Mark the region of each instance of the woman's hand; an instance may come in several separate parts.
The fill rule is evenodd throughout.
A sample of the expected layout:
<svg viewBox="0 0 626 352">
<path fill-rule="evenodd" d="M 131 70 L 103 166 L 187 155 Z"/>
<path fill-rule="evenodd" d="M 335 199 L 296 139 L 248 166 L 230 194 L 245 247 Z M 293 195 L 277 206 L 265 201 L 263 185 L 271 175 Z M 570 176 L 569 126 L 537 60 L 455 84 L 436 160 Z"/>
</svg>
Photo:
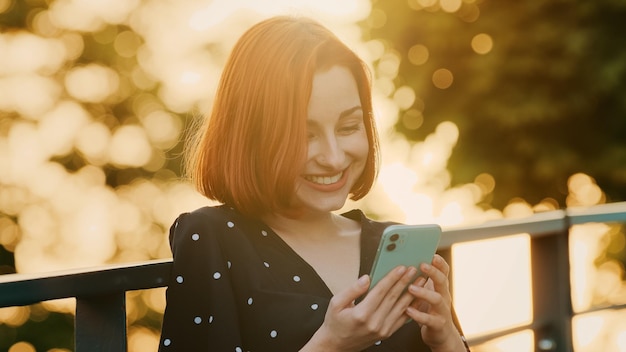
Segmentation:
<svg viewBox="0 0 626 352">
<path fill-rule="evenodd" d="M 429 278 L 425 285 L 422 277 L 409 287 L 409 292 L 415 299 L 413 303 L 407 309 L 407 315 L 421 325 L 421 332 L 423 341 L 431 347 L 432 351 L 466 351 L 464 344 L 453 322 L 452 313 L 451 295 L 449 289 L 448 275 L 450 270 L 449 266 L 441 256 L 437 255 L 433 258 L 432 265 L 422 264 L 420 268 L 424 274 Z"/>
<path fill-rule="evenodd" d="M 367 292 L 370 281 L 369 276 L 365 275 L 344 291 L 338 293 L 331 299 L 322 325 L 307 344 L 301 351 L 360 351 L 377 342 L 389 337 L 396 331 L 408 320 L 407 309 L 415 298 L 405 290 L 416 272 L 416 268 L 408 268 L 400 266 L 390 272 L 369 292 L 361 302 L 354 304 L 356 300 Z"/>
</svg>

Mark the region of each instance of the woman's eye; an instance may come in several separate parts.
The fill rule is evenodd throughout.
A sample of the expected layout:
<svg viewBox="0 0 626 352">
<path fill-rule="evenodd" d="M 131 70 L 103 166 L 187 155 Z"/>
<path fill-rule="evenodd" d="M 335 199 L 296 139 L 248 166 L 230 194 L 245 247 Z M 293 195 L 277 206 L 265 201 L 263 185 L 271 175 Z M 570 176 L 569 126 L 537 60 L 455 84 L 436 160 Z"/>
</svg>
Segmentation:
<svg viewBox="0 0 626 352">
<path fill-rule="evenodd" d="M 359 131 L 361 126 L 360 124 L 353 124 L 355 125 L 350 125 L 342 127 L 339 130 L 340 133 L 347 134 L 353 133 Z"/>
</svg>

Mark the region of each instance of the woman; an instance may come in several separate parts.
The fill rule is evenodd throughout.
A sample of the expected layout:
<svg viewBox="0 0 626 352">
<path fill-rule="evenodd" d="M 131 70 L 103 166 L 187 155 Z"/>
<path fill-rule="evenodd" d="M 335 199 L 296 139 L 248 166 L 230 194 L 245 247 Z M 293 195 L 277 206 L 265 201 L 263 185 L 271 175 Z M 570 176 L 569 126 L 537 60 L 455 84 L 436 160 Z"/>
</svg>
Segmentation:
<svg viewBox="0 0 626 352">
<path fill-rule="evenodd" d="M 201 193 L 224 204 L 180 215 L 169 232 L 174 261 L 171 282 L 168 289 L 160 346 L 163 351 L 466 351 L 464 341 L 454 323 L 447 277 L 449 266 L 439 255 L 421 268 L 430 278 L 425 286 L 424 279 L 418 279 L 405 291 L 416 268 L 397 267 L 368 292 L 370 268 L 382 230 L 390 224 L 370 220 L 358 209 L 339 216 L 333 212 L 343 207 L 347 198 L 359 199 L 366 195 L 375 180 L 378 148 L 372 109 L 369 76 L 365 64 L 329 31 L 316 22 L 306 18 L 274 17 L 252 27 L 237 42 L 225 67 L 210 117 L 190 144 L 187 163 L 189 173 Z"/>
</svg>

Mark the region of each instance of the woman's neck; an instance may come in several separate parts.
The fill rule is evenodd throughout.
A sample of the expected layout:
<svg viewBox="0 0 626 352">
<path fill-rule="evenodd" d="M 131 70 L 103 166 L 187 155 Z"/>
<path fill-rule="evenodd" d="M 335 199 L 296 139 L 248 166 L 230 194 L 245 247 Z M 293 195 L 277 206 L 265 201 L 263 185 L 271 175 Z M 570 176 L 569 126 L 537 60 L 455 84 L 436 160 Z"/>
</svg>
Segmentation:
<svg viewBox="0 0 626 352">
<path fill-rule="evenodd" d="M 296 237 L 305 238 L 309 240 L 323 240 L 329 237 L 344 236 L 353 235 L 355 232 L 360 233 L 360 228 L 359 224 L 343 216 L 328 212 L 329 213 L 302 214 L 298 217 L 294 218 L 285 216 L 281 214 L 271 214 L 264 216 L 262 220 L 277 233 L 282 237 Z"/>
</svg>

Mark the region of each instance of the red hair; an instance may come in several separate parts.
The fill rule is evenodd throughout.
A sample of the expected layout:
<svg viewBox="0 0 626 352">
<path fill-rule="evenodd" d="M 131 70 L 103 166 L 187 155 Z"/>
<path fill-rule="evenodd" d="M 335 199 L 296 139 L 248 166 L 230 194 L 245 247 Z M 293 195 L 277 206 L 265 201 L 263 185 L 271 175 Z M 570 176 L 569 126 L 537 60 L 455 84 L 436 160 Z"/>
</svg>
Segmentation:
<svg viewBox="0 0 626 352">
<path fill-rule="evenodd" d="M 365 169 L 351 191 L 351 199 L 360 199 L 368 193 L 376 178 L 378 158 L 378 143 L 372 109 L 369 72 L 365 63 L 324 26 L 310 19 L 277 16 L 258 23 L 245 32 L 234 47 L 226 64 L 218 87 L 211 114 L 187 146 L 186 169 L 197 189 L 205 196 L 233 207 L 249 216 L 258 216 L 271 212 L 288 212 L 295 192 L 295 183 L 307 158 L 306 120 L 314 73 L 338 65 L 347 67 L 355 78 L 359 92 L 369 145 L 369 154 Z"/>
</svg>

